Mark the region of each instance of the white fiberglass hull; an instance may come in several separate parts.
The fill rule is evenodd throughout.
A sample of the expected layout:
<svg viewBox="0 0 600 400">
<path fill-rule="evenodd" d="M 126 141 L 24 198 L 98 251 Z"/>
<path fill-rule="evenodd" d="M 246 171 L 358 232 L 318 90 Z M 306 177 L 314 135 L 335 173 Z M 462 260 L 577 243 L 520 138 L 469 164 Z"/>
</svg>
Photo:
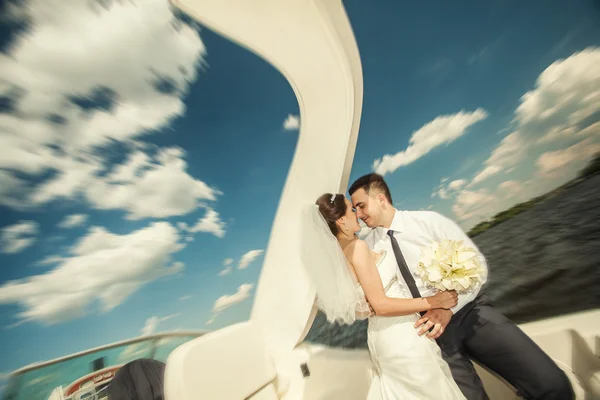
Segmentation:
<svg viewBox="0 0 600 400">
<path fill-rule="evenodd" d="M 600 309 L 585 312 L 547 319 L 520 325 L 521 329 L 531 337 L 568 375 L 574 387 L 577 399 L 600 399 Z M 305 358 L 311 374 L 305 381 L 304 399 L 308 400 L 341 398 L 358 400 L 365 398 L 370 381 L 370 362 L 367 350 L 349 350 L 329 348 L 322 345 L 302 344 L 294 351 Z M 475 367 L 483 381 L 485 387 L 491 400 L 502 400 L 519 399 L 513 387 L 476 363 Z"/>
</svg>

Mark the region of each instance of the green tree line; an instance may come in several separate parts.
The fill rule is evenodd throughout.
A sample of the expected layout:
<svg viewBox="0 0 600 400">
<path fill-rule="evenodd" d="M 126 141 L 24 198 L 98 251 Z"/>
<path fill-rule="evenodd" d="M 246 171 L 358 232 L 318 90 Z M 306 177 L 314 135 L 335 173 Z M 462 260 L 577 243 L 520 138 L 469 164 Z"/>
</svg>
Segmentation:
<svg viewBox="0 0 600 400">
<path fill-rule="evenodd" d="M 505 221 L 510 219 L 519 214 L 532 208 L 543 201 L 547 198 L 583 179 L 587 179 L 599 173 L 600 173 L 600 153 L 597 153 L 587 165 L 579 173 L 577 177 L 558 188 L 551 191 L 543 195 L 522 203 L 517 204 L 510 208 L 500 212 L 488 220 L 480 222 L 476 225 L 468 232 L 468 236 L 474 237 L 493 227 Z"/>
</svg>

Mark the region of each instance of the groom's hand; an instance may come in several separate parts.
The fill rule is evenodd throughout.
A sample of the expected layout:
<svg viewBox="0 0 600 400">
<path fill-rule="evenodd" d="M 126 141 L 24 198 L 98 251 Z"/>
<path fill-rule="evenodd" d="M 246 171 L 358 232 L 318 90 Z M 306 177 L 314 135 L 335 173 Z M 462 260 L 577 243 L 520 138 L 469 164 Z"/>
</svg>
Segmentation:
<svg viewBox="0 0 600 400">
<path fill-rule="evenodd" d="M 435 309 L 426 312 L 415 324 L 415 328 L 423 327 L 419 330 L 418 335 L 420 336 L 430 331 L 427 335 L 428 338 L 435 339 L 441 336 L 444 332 L 453 315 L 452 311 L 445 309 Z"/>
</svg>

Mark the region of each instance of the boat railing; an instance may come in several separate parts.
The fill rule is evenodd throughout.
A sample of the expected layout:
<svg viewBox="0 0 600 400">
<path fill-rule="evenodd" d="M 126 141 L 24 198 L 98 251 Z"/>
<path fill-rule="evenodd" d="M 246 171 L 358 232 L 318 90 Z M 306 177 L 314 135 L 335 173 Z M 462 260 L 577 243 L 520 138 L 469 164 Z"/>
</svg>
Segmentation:
<svg viewBox="0 0 600 400">
<path fill-rule="evenodd" d="M 64 398 L 64 400 L 108 400 L 108 385 L 104 384 L 103 387 L 96 391 L 96 387 L 90 388 L 83 388 Z M 101 384 L 97 385 L 100 386 Z"/>
<path fill-rule="evenodd" d="M 184 331 L 166 332 L 142 336 L 130 339 L 120 341 L 105 345 L 100 346 L 54 359 L 28 365 L 12 372 L 11 375 L 17 375 L 44 367 L 56 364 L 93 353 L 121 346 L 134 344 L 142 342 L 155 342 L 161 339 L 169 337 L 201 336 L 211 331 L 205 330 L 198 330 L 196 331 Z"/>
<path fill-rule="evenodd" d="M 48 367 L 52 367 L 65 362 L 96 353 L 100 353 L 120 347 L 125 348 L 143 344 L 146 357 L 154 359 L 166 339 L 193 338 L 200 337 L 212 331 L 205 330 L 178 330 L 180 331 L 165 332 L 141 336 L 111 343 L 46 361 L 34 363 L 18 369 L 9 374 L 8 381 L 6 388 L 0 397 L 3 400 L 21 399 L 20 393 L 22 388 L 24 378 L 28 373 Z M 99 388 L 98 393 L 88 399 L 88 393 L 83 389 L 76 392 L 80 395 L 84 395 L 85 400 L 101 400 L 104 398 L 100 394 L 104 393 L 103 388 Z M 74 394 L 64 398 L 65 400 L 78 399 L 83 398 Z M 73 382 L 56 382 L 55 389 L 59 385 L 71 384 Z M 126 359 L 121 362 L 127 362 Z M 95 389 L 90 392 L 94 393 Z M 135 358 L 135 354 L 131 356 Z M 125 357 L 127 359 L 132 357 Z"/>
</svg>

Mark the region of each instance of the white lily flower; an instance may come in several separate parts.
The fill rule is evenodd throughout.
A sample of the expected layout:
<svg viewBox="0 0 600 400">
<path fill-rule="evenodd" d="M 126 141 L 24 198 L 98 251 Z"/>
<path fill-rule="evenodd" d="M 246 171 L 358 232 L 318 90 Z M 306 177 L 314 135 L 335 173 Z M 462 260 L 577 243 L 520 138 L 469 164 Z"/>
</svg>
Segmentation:
<svg viewBox="0 0 600 400">
<path fill-rule="evenodd" d="M 474 249 L 464 245 L 463 241 L 443 240 L 440 242 L 435 242 L 421 250 L 422 255 L 418 263 L 417 271 L 424 283 L 439 290 L 457 290 L 457 292 L 462 292 L 469 291 L 481 284 L 483 270 L 480 262 Z"/>
</svg>

